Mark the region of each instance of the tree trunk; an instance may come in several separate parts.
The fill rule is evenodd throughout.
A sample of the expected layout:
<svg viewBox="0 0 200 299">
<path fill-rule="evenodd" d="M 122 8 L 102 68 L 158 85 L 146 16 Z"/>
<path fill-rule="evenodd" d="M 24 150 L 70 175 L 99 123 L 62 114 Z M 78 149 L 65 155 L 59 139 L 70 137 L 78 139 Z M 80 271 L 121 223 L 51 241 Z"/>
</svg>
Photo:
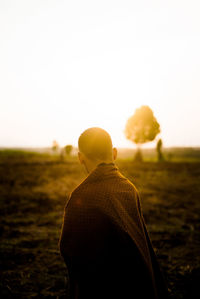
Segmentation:
<svg viewBox="0 0 200 299">
<path fill-rule="evenodd" d="M 136 153 L 134 157 L 134 161 L 137 162 L 142 162 L 143 160 L 141 148 L 138 146 Z"/>
</svg>

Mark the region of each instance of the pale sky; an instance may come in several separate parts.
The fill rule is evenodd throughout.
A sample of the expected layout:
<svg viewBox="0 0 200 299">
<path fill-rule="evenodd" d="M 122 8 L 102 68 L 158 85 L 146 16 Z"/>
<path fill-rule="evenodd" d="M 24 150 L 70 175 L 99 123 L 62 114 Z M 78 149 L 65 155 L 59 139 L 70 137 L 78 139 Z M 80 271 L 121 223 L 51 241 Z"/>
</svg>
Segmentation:
<svg viewBox="0 0 200 299">
<path fill-rule="evenodd" d="M 0 0 L 0 146 L 34 146 L 50 146 L 55 138 L 61 146 L 68 144 L 76 145 L 80 133 L 89 127 L 98 126 L 107 130 L 111 135 L 115 147 L 135 147 L 131 142 L 126 140 L 123 130 L 127 120 L 140 105 L 149 105 L 161 126 L 161 136 L 164 146 L 200 146 L 200 0 L 166 0 L 114 1 L 52 0 Z M 155 146 L 155 141 L 146 145 L 150 147 Z"/>
</svg>

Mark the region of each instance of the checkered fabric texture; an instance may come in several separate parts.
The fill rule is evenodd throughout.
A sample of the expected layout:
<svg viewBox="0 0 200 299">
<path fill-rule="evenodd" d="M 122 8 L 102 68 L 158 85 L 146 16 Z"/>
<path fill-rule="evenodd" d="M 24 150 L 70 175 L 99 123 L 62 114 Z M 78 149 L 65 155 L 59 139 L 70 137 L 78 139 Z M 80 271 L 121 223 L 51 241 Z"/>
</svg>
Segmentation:
<svg viewBox="0 0 200 299">
<path fill-rule="evenodd" d="M 139 192 L 133 183 L 121 174 L 115 163 L 102 163 L 97 166 L 75 190 L 70 195 L 65 206 L 63 224 L 59 244 L 61 253 L 67 266 L 69 277 L 69 299 L 98 298 L 120 298 L 124 299 L 128 298 L 137 299 L 142 298 L 163 299 L 167 298 L 167 288 L 148 234 L 142 213 Z"/>
</svg>

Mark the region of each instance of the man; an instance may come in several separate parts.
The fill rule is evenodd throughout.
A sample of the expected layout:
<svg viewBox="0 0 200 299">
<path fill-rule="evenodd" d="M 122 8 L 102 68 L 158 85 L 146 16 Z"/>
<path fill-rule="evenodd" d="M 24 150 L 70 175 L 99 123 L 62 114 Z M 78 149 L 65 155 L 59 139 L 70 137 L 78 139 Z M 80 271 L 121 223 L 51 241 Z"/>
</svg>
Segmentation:
<svg viewBox="0 0 200 299">
<path fill-rule="evenodd" d="M 81 164 L 83 164 L 88 174 L 86 178 L 72 193 L 65 207 L 64 218 L 60 240 L 60 251 L 68 268 L 70 292 L 70 298 L 75 299 L 120 298 L 125 299 L 129 298 L 136 299 L 142 298 L 162 299 L 167 298 L 167 290 L 152 246 L 146 228 L 141 210 L 140 203 L 139 194 L 135 186 L 125 177 L 120 173 L 118 168 L 114 162 L 117 156 L 117 149 L 113 148 L 110 135 L 104 130 L 99 127 L 90 128 L 83 132 L 79 138 L 78 145 L 79 149 L 78 156 Z"/>
</svg>

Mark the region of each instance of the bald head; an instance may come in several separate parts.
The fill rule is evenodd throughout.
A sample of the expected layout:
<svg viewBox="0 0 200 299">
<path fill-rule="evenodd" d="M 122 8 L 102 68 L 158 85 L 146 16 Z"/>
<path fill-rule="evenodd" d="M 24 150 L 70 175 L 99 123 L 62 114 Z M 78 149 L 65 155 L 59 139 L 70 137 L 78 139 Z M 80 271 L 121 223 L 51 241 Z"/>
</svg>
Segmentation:
<svg viewBox="0 0 200 299">
<path fill-rule="evenodd" d="M 80 136 L 78 142 L 79 151 L 85 155 L 88 159 L 93 160 L 112 160 L 112 141 L 110 135 L 104 130 L 95 126 L 84 131 Z"/>
</svg>

